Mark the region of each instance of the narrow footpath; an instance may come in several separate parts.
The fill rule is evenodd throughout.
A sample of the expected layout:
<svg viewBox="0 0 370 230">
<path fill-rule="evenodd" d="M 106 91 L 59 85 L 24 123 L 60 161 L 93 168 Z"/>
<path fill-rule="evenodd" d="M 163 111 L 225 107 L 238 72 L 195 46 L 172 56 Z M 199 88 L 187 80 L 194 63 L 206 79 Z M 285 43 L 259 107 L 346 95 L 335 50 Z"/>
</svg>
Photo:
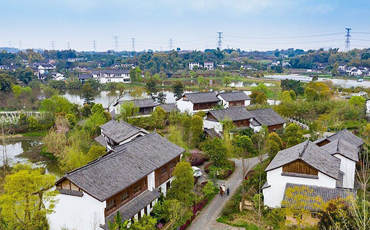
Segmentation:
<svg viewBox="0 0 370 230">
<path fill-rule="evenodd" d="M 242 181 L 242 161 L 239 159 L 232 159 L 235 163 L 235 170 L 231 177 L 225 182 L 226 188 L 228 187 L 230 190 L 230 194 L 228 197 L 225 193 L 224 196 L 216 195 L 214 199 L 209 203 L 205 209 L 200 212 L 200 213 L 195 219 L 189 228 L 189 230 L 213 230 L 230 229 L 234 230 L 239 229 L 244 229 L 242 228 L 237 228 L 217 223 L 216 219 L 219 217 L 222 210 L 226 203 L 232 196 L 240 185 Z M 246 158 L 245 163 L 248 171 L 257 164 L 260 162 L 257 157 L 253 158 L 247 159 Z"/>
</svg>

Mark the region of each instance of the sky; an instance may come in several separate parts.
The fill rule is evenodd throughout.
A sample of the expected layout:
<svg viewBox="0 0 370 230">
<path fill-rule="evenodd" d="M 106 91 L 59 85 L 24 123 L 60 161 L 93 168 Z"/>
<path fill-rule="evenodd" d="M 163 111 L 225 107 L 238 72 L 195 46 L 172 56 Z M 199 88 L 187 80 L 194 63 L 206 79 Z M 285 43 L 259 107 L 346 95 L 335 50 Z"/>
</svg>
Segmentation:
<svg viewBox="0 0 370 230">
<path fill-rule="evenodd" d="M 222 32 L 222 48 L 239 48 L 243 50 L 269 50 L 293 48 L 307 49 L 330 48 L 345 49 L 345 36 L 347 27 L 351 28 L 351 48 L 365 48 L 370 46 L 370 0 L 364 0 L 183 0 L 34 0 L 30 1 L 22 0 L 0 0 L 0 47 L 33 48 L 52 49 L 52 42 L 55 49 L 74 49 L 80 51 L 94 51 L 94 40 L 96 45 L 96 51 L 103 51 L 115 49 L 115 43 L 112 36 L 118 36 L 118 50 L 133 50 L 132 38 L 135 38 L 135 52 L 149 49 L 163 51 L 170 49 L 170 39 L 172 39 L 172 48 L 180 48 L 184 50 L 200 50 L 217 48 L 218 32 Z"/>
</svg>

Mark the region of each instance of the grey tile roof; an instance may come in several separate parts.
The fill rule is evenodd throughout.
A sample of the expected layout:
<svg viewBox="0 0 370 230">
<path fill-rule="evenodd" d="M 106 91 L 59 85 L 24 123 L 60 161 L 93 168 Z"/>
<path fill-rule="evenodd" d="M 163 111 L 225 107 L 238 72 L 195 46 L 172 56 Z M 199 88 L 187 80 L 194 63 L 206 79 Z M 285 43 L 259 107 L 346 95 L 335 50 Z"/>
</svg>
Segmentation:
<svg viewBox="0 0 370 230">
<path fill-rule="evenodd" d="M 321 147 L 323 149 L 333 155 L 335 154 L 339 154 L 354 161 L 358 162 L 359 158 L 358 154 L 360 149 L 358 148 L 354 145 L 348 142 L 342 138 L 338 138 L 340 139 L 336 139 L 325 145 Z"/>
<path fill-rule="evenodd" d="M 215 92 L 202 92 L 198 93 L 185 93 L 184 95 L 188 100 L 194 104 L 197 103 L 217 102 L 221 101 L 220 100 Z"/>
<path fill-rule="evenodd" d="M 270 126 L 274 125 L 283 124 L 287 122 L 278 114 L 272 109 L 257 109 L 259 110 L 254 110 L 250 111 L 250 112 L 259 123 L 263 125 Z"/>
<path fill-rule="evenodd" d="M 311 202 L 307 204 L 304 208 L 309 210 L 316 211 L 320 210 L 317 206 L 313 205 L 315 201 L 314 198 L 318 196 L 321 197 L 324 202 L 338 198 L 346 198 L 350 196 L 356 197 L 357 192 L 353 189 L 334 188 L 330 188 L 317 186 L 307 185 L 303 185 L 287 183 L 285 191 L 283 200 L 290 202 L 294 202 L 286 197 L 286 192 L 288 188 L 301 187 L 306 187 L 312 191 L 313 192 L 309 194 L 312 198 Z"/>
<path fill-rule="evenodd" d="M 80 74 L 78 77 L 78 79 L 82 80 L 91 79 L 94 77 L 90 74 Z"/>
<path fill-rule="evenodd" d="M 229 92 L 219 93 L 219 97 L 220 95 L 224 100 L 228 102 L 233 101 L 239 101 L 246 100 L 250 100 L 250 97 L 247 95 L 242 91 L 238 91 L 234 92 Z"/>
<path fill-rule="evenodd" d="M 102 135 L 100 135 L 97 137 L 93 139 L 101 145 L 105 147 L 107 147 L 107 143 L 105 139 Z"/>
<path fill-rule="evenodd" d="M 226 118 L 233 120 L 231 121 L 245 120 L 253 117 L 255 116 L 244 107 L 231 107 L 231 108 L 216 110 L 210 110 L 209 113 L 213 116 L 219 121 L 221 121 L 225 119 Z"/>
<path fill-rule="evenodd" d="M 91 72 L 94 74 L 102 73 L 111 74 L 129 74 L 130 71 L 128 70 L 111 69 L 110 69 L 107 69 L 103 70 L 96 70 Z"/>
<path fill-rule="evenodd" d="M 121 191 L 149 174 L 160 167 L 179 156 L 186 150 L 172 143 L 163 137 L 156 133 L 150 133 L 126 144 L 118 146 L 105 155 L 93 161 L 82 167 L 68 173 L 62 178 L 55 183 L 58 183 L 66 178 L 84 191 L 99 200 L 103 201 Z"/>
<path fill-rule="evenodd" d="M 355 135 L 351 132 L 346 129 L 344 129 L 340 131 L 327 138 L 330 142 L 331 141 L 338 139 L 342 139 L 345 140 L 355 146 L 358 147 L 362 146 L 364 143 L 364 141 L 360 138 Z"/>
<path fill-rule="evenodd" d="M 61 194 L 73 196 L 83 197 L 81 196 L 83 196 L 83 192 L 79 191 L 72 190 L 62 189 L 55 189 Z"/>
<path fill-rule="evenodd" d="M 219 137 L 219 134 L 213 129 L 204 128 L 204 132 L 208 134 L 211 138 L 218 137 Z"/>
<path fill-rule="evenodd" d="M 102 133 L 111 139 L 118 144 L 123 141 L 139 133 L 147 133 L 149 132 L 145 130 L 132 125 L 122 121 L 120 122 L 113 120 L 110 121 L 100 126 L 102 130 Z M 97 139 L 96 141 L 100 143 Z"/>
<path fill-rule="evenodd" d="M 141 194 L 130 201 L 126 204 L 121 207 L 120 209 L 115 212 L 106 217 L 105 222 L 107 223 L 103 226 L 107 227 L 108 225 L 108 221 L 113 222 L 116 215 L 118 211 L 120 212 L 122 220 L 123 221 L 130 219 L 140 211 L 146 207 L 152 202 L 159 197 L 160 197 L 161 193 L 157 190 L 153 190 L 153 191 L 146 190 Z M 105 229 L 109 229 L 104 227 L 103 227 Z"/>
<path fill-rule="evenodd" d="M 335 179 L 339 179 L 338 178 L 340 167 L 340 159 L 337 158 L 331 155 L 326 151 L 308 140 L 307 141 L 287 149 L 279 151 L 275 157 L 271 162 L 265 170 L 268 171 L 278 168 L 299 159 L 305 162 L 309 165 L 321 172 Z"/>
<path fill-rule="evenodd" d="M 179 110 L 175 104 L 174 103 L 171 103 L 167 104 L 160 104 L 159 106 L 161 107 L 168 113 L 175 111 L 179 111 Z"/>
<path fill-rule="evenodd" d="M 119 101 L 119 104 L 122 104 L 126 102 L 133 102 L 135 106 L 135 107 L 142 108 L 154 107 L 157 106 L 152 99 L 148 98 L 149 99 L 144 99 L 128 100 L 123 100 Z"/>
</svg>

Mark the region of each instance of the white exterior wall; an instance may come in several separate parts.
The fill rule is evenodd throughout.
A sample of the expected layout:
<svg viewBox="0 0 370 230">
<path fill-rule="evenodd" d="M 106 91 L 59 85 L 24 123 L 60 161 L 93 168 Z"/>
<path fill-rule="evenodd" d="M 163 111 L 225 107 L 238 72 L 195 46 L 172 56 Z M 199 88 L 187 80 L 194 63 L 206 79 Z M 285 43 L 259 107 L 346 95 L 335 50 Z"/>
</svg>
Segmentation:
<svg viewBox="0 0 370 230">
<path fill-rule="evenodd" d="M 250 100 L 245 100 L 245 102 L 244 106 L 249 106 L 251 104 L 251 100 L 249 99 Z"/>
<path fill-rule="evenodd" d="M 344 173 L 343 178 L 343 183 L 342 187 L 346 188 L 350 188 L 353 189 L 354 187 L 355 176 L 356 162 L 349 159 L 338 154 L 333 155 L 341 160 L 340 166 L 340 170 Z"/>
<path fill-rule="evenodd" d="M 253 126 L 250 122 L 250 128 L 252 128 L 253 129 L 255 133 L 260 132 L 260 131 L 262 128 L 262 126 Z"/>
<path fill-rule="evenodd" d="M 263 189 L 264 200 L 264 204 L 272 208 L 279 207 L 284 196 L 285 188 L 287 183 L 319 186 L 331 188 L 336 188 L 336 180 L 320 172 L 318 174 L 319 179 L 313 179 L 297 177 L 283 176 L 281 175 L 282 171 L 282 167 L 279 168 L 275 169 L 267 172 L 267 182 L 271 187 Z"/>
<path fill-rule="evenodd" d="M 188 112 L 190 114 L 194 113 L 193 112 L 193 106 L 194 106 L 192 102 L 188 101 L 184 101 L 182 97 L 181 99 L 179 99 L 176 103 L 177 108 L 181 111 L 179 112 L 185 113 L 183 112 Z"/>
<path fill-rule="evenodd" d="M 218 133 L 222 132 L 223 131 L 222 124 L 220 122 L 207 120 L 208 119 L 204 119 L 203 122 L 203 127 L 209 129 L 213 129 Z"/>
<path fill-rule="evenodd" d="M 369 98 L 366 102 L 366 114 L 369 115 L 370 115 L 370 100 Z"/>
<path fill-rule="evenodd" d="M 148 181 L 147 185 L 148 183 L 148 190 L 153 191 L 153 190 L 155 187 L 155 173 L 154 171 L 147 176 Z"/>
<path fill-rule="evenodd" d="M 172 183 L 172 181 L 174 177 L 171 177 L 170 179 L 160 185 L 158 188 L 161 188 L 161 194 L 162 192 L 165 197 L 167 192 L 166 186 L 167 181 L 168 182 Z"/>
<path fill-rule="evenodd" d="M 48 216 L 49 221 L 50 225 L 50 230 L 59 230 L 64 227 L 71 229 L 86 230 L 99 229 L 100 224 L 105 224 L 104 211 L 106 206 L 105 201 L 101 202 L 96 199 L 85 193 L 82 197 L 73 196 L 60 194 L 56 197 L 59 201 L 56 205 L 53 213 Z"/>
</svg>

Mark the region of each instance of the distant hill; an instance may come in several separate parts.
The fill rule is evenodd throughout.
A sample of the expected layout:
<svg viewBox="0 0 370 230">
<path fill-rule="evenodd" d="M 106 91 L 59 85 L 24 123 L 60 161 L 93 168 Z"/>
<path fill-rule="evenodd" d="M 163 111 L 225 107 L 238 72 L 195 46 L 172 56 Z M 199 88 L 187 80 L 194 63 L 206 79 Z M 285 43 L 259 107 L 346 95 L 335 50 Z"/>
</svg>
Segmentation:
<svg viewBox="0 0 370 230">
<path fill-rule="evenodd" d="M 4 50 L 9 53 L 16 53 L 20 51 L 18 48 L 8 47 L 0 47 L 0 51 Z"/>
</svg>

